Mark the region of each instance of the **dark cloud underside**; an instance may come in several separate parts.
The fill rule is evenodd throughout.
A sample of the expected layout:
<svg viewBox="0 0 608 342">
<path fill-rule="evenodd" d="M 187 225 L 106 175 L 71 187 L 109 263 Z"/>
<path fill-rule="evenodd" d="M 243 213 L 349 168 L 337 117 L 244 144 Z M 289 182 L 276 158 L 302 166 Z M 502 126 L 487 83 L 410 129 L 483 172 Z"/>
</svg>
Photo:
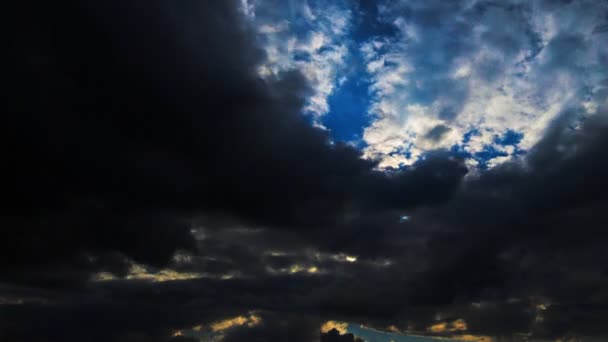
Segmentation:
<svg viewBox="0 0 608 342">
<path fill-rule="evenodd" d="M 2 131 L 4 205 L 0 233 L 0 341 L 190 341 L 193 336 L 173 336 L 176 332 L 217 330 L 212 335 L 225 341 L 318 341 L 320 324 L 330 319 L 384 329 L 390 327 L 427 334 L 431 325 L 464 319 L 467 331 L 441 331 L 434 335 L 473 334 L 517 339 L 522 333 L 542 338 L 608 336 L 604 320 L 608 310 L 607 200 L 608 182 L 608 111 L 605 86 L 586 94 L 599 104 L 595 115 L 581 119 L 584 106 L 576 104 L 561 112 L 527 155 L 486 170 L 469 172 L 458 152 L 434 149 L 410 167 L 380 171 L 378 161 L 362 158 L 362 152 L 347 144 L 333 142 L 328 132 L 315 127 L 301 113 L 315 88 L 301 71 L 286 71 L 262 78 L 257 69 L 268 57 L 238 1 L 129 1 L 79 2 L 24 2 L 11 9 L 6 78 L 5 118 Z M 453 128 L 439 123 L 427 130 L 425 140 L 439 143 Z M 565 37 L 546 48 L 566 51 L 585 44 L 575 37 Z M 577 56 L 560 54 L 553 57 L 550 73 L 567 66 Z M 524 136 L 515 131 L 495 138 L 504 145 L 517 145 Z M 425 25 L 439 25 L 432 11 L 415 17 Z M 508 37 L 489 36 L 483 38 L 508 50 Z M 237 322 L 222 330 L 217 322 Z"/>
</svg>

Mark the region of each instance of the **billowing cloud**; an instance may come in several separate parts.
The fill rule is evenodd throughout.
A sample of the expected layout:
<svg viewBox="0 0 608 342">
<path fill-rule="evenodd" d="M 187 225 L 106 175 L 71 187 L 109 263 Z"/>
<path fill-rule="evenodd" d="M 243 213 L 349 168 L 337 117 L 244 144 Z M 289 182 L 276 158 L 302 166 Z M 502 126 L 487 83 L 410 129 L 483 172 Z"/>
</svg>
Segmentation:
<svg viewBox="0 0 608 342">
<path fill-rule="evenodd" d="M 497 3 L 478 1 L 459 2 L 425 1 L 397 1 L 380 4 L 380 20 L 395 26 L 396 33 L 389 36 L 376 36 L 360 45 L 367 62 L 367 70 L 372 76 L 371 90 L 375 98 L 369 110 L 374 119 L 364 132 L 367 158 L 380 158 L 382 167 L 397 167 L 414 163 L 428 151 L 438 148 L 453 149 L 468 157 L 470 165 L 494 166 L 529 150 L 541 139 L 550 122 L 570 106 L 585 106 L 580 117 L 594 116 L 598 103 L 594 95 L 602 88 L 601 83 L 607 76 L 604 66 L 607 50 L 595 28 L 605 19 L 594 14 L 607 11 L 605 2 L 589 1 L 574 1 L 557 6 L 552 2 L 527 3 L 516 1 Z"/>
<path fill-rule="evenodd" d="M 346 37 L 351 25 L 351 12 L 347 4 L 340 1 L 318 4 L 304 0 L 284 2 L 262 1 L 258 2 L 256 14 L 251 23 L 259 33 L 258 37 L 267 57 L 259 64 L 258 73 L 265 78 L 272 78 L 287 70 L 299 70 L 306 79 L 313 92 L 306 100 L 303 111 L 317 117 L 329 113 L 328 98 L 339 85 L 345 65 L 345 58 L 349 54 Z"/>
<path fill-rule="evenodd" d="M 260 324 L 261 318 L 252 314 L 249 317 L 239 316 L 211 323 L 211 328 L 214 332 L 221 331 L 235 327 L 246 325 L 248 327 L 254 327 Z"/>
<path fill-rule="evenodd" d="M 608 116 L 605 33 L 606 5 L 597 1 L 522 2 L 448 1 L 368 2 L 280 1 L 122 1 L 99 4 L 42 2 L 36 6 L 18 5 L 11 26 L 8 107 L 4 128 L 5 203 L 0 242 L 0 340 L 15 341 L 275 341 L 318 341 L 322 331 L 352 333 L 361 327 L 438 339 L 503 341 L 605 339 L 608 296 L 606 241 Z M 353 88 L 339 83 L 354 82 L 369 96 L 369 125 L 362 126 L 362 141 L 341 142 L 319 124 L 333 115 L 330 97 Z M 349 62 L 365 63 L 359 81 Z"/>
<path fill-rule="evenodd" d="M 332 321 L 331 320 L 326 322 L 321 325 L 321 333 L 326 333 L 330 331 L 335 329 L 338 333 L 343 334 L 347 333 L 348 324 L 349 323 Z"/>
</svg>

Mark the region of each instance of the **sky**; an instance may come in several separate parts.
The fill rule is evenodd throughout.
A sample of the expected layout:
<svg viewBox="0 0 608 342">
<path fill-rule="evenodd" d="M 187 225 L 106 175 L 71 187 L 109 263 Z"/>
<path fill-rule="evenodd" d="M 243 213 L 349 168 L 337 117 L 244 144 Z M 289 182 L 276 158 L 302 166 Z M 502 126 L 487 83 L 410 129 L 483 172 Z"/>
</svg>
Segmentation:
<svg viewBox="0 0 608 342">
<path fill-rule="evenodd" d="M 33 1 L 20 3 L 9 9 L 3 128 L 3 203 L 0 228 L 0 341 L 187 342 L 200 341 L 387 342 L 478 341 L 594 342 L 608 340 L 608 216 L 608 0 L 377 0 L 181 0 L 110 0 L 101 2 Z"/>
</svg>

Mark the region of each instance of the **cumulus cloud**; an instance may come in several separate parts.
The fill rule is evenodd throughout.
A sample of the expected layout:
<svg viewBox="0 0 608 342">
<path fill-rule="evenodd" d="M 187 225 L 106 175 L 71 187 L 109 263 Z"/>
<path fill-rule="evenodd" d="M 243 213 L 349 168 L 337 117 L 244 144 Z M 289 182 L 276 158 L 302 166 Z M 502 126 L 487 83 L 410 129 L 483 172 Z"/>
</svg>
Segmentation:
<svg viewBox="0 0 608 342">
<path fill-rule="evenodd" d="M 345 65 L 345 59 L 348 54 L 347 41 L 346 37 L 350 27 L 351 16 L 350 9 L 346 4 L 341 2 L 317 4 L 313 4 L 306 1 L 295 1 L 276 3 L 269 1 L 261 1 L 258 5 L 258 14 L 252 22 L 260 34 L 258 37 L 267 57 L 259 64 L 258 71 L 261 76 L 267 78 L 276 77 L 279 73 L 291 70 L 299 70 L 306 79 L 312 89 L 312 94 L 307 98 L 303 111 L 317 117 L 321 116 L 329 112 L 328 98 L 339 84 Z"/>
<path fill-rule="evenodd" d="M 524 3 L 520 2 L 494 3 L 478 1 L 460 2 L 413 1 L 400 2 L 381 3 L 381 20 L 391 24 L 397 29 L 397 34 L 374 37 L 361 45 L 373 83 L 371 89 L 375 97 L 369 110 L 374 119 L 364 132 L 363 139 L 367 144 L 366 157 L 381 159 L 380 167 L 397 167 L 414 163 L 426 152 L 438 148 L 457 148 L 470 159 L 493 167 L 530 149 L 540 140 L 551 121 L 570 106 L 583 104 L 594 109 L 593 93 L 597 92 L 606 76 L 604 64 L 607 51 L 601 35 L 594 34 L 594 30 L 603 19 L 595 14 L 607 11 L 605 2 L 577 1 L 556 5 L 551 2 Z M 521 140 L 511 145 L 500 144 L 495 141 L 511 131 L 522 134 Z M 438 139 L 426 139 L 436 126 L 450 128 Z"/>
</svg>

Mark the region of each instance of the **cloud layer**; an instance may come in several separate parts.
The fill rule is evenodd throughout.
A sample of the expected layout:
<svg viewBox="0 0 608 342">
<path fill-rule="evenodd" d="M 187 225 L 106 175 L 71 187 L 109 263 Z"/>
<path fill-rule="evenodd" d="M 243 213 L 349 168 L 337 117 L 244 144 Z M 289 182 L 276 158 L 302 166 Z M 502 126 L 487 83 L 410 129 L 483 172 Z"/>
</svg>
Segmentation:
<svg viewBox="0 0 608 342">
<path fill-rule="evenodd" d="M 606 75 L 605 64 L 608 51 L 603 43 L 606 38 L 596 30 L 605 22 L 606 2 L 578 1 L 558 3 L 551 1 L 526 2 L 516 1 L 501 2 L 467 1 L 398 1 L 378 4 L 380 11 L 379 20 L 395 27 L 397 33 L 390 35 L 378 35 L 360 44 L 372 81 L 371 89 L 375 98 L 369 111 L 375 118 L 369 127 L 365 128 L 363 138 L 367 146 L 366 157 L 381 159 L 381 167 L 397 167 L 414 163 L 427 151 L 439 148 L 454 149 L 466 156 L 470 165 L 493 166 L 530 149 L 540 140 L 549 124 L 563 111 L 573 106 L 584 106 L 581 117 L 595 115 L 599 104 L 594 96 L 601 88 Z M 509 139 L 515 134 L 518 139 Z"/>
<path fill-rule="evenodd" d="M 222 341 L 317 341 L 321 326 L 343 327 L 343 321 L 395 332 L 457 338 L 484 336 L 500 340 L 603 338 L 608 307 L 606 235 L 608 116 L 605 34 L 606 10 L 604 3 L 583 1 L 494 4 L 476 1 L 369 4 L 251 1 L 122 1 L 99 4 L 47 3 L 16 5 L 11 25 L 8 109 L 3 138 L 6 200 L 2 218 L 0 293 L 0 341 L 194 341 L 202 339 Z M 340 77 L 351 77 L 346 60 L 356 54 L 367 63 L 373 120 L 363 131 L 363 150 L 334 140 L 320 118 L 333 115 L 327 100 L 340 89 Z"/>
</svg>

